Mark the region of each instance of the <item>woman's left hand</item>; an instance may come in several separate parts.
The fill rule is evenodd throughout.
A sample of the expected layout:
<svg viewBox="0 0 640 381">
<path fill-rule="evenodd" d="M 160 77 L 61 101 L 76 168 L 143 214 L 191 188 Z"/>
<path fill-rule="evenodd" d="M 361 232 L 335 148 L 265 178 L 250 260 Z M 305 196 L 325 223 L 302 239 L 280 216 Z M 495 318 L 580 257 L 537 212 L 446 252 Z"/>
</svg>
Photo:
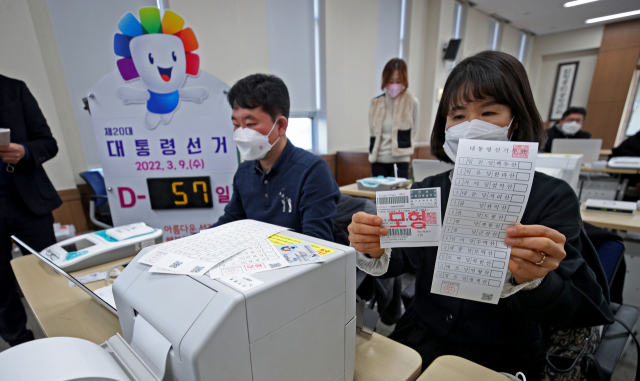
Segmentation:
<svg viewBox="0 0 640 381">
<path fill-rule="evenodd" d="M 566 256 L 564 245 L 566 241 L 566 237 L 556 230 L 540 225 L 518 225 L 507 228 L 507 236 L 504 242 L 512 247 L 509 263 L 509 268 L 513 275 L 516 283 L 520 284 L 544 277 L 549 272 L 558 268 L 559 264 Z"/>
</svg>

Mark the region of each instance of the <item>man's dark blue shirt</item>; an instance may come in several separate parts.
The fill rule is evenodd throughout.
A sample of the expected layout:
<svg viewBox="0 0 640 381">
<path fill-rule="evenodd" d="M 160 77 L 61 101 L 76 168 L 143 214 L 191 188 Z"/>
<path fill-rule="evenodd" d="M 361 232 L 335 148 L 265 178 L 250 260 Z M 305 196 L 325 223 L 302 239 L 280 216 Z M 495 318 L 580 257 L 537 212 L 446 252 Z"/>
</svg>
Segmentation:
<svg viewBox="0 0 640 381">
<path fill-rule="evenodd" d="M 321 157 L 296 147 L 288 140 L 285 148 L 268 173 L 263 171 L 258 160 L 241 163 L 233 180 L 233 194 L 230 202 L 225 208 L 224 214 L 212 227 L 242 219 L 251 219 L 294 229 L 297 232 L 326 240 L 333 241 L 333 218 L 336 212 L 336 206 L 340 196 L 340 192 L 327 163 Z"/>
</svg>

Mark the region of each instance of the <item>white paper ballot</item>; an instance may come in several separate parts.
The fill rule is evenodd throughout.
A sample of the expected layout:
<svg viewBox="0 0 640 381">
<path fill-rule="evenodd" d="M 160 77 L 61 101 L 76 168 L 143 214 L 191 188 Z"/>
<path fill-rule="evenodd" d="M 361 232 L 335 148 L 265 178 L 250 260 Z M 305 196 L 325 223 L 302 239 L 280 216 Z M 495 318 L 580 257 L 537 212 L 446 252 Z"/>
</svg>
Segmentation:
<svg viewBox="0 0 640 381">
<path fill-rule="evenodd" d="M 258 286 L 265 283 L 251 276 L 247 275 L 239 275 L 237 276 L 233 276 L 218 278 L 217 280 L 222 282 L 241 292 L 246 291 L 250 289 Z"/>
<path fill-rule="evenodd" d="M 109 285 L 104 287 L 97 289 L 93 291 L 95 295 L 96 295 L 116 310 L 116 306 L 113 294 L 112 285 Z"/>
<path fill-rule="evenodd" d="M 381 237 L 381 248 L 406 247 L 417 247 L 438 246 L 441 232 L 441 199 L 440 188 L 432 188 L 386 191 L 376 192 L 377 215 L 383 219 L 382 225 L 388 229 L 388 234 Z"/>
<path fill-rule="evenodd" d="M 209 270 L 208 274 L 211 279 L 215 279 L 227 276 L 231 276 L 245 274 L 249 274 L 283 268 L 290 265 L 276 249 L 270 241 L 265 239 L 261 242 L 222 262 Z"/>
<path fill-rule="evenodd" d="M 10 143 L 10 130 L 7 128 L 0 128 L 0 146 L 8 146 Z"/>
<path fill-rule="evenodd" d="M 528 200 L 534 175 L 539 143 L 490 141 L 460 139 L 450 193 L 442 228 L 442 233 L 431 290 L 432 293 L 495 304 L 499 301 L 505 279 L 511 248 L 504 243 L 506 228 L 520 222 Z"/>
<path fill-rule="evenodd" d="M 275 234 L 288 229 L 282 227 L 247 219 L 233 222 L 211 229 L 206 230 L 194 235 L 155 246 L 138 260 L 141 263 L 153 266 L 151 272 L 158 272 L 180 274 L 203 275 L 212 267 L 230 257 Z"/>
</svg>

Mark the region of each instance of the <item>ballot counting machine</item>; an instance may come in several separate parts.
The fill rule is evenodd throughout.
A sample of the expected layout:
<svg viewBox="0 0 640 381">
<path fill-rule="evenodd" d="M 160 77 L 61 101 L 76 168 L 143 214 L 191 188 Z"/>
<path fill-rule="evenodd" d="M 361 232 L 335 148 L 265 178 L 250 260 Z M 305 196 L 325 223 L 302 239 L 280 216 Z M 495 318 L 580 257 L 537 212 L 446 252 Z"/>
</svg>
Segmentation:
<svg viewBox="0 0 640 381">
<path fill-rule="evenodd" d="M 326 256 L 326 262 L 285 268 L 253 274 L 262 284 L 242 291 L 207 277 L 150 273 L 149 267 L 136 261 L 152 248 L 143 249 L 115 281 L 113 288 L 122 335 L 116 335 L 100 346 L 81 339 L 67 338 L 48 338 L 25 343 L 0 353 L 1 378 L 40 381 L 82 379 L 119 381 L 142 380 L 192 381 L 201 380 L 292 380 L 352 380 L 354 373 L 356 327 L 355 252 L 353 248 L 287 231 L 284 235 L 337 250 Z"/>
<path fill-rule="evenodd" d="M 131 256 L 136 254 L 143 248 L 162 242 L 162 230 L 154 228 L 140 222 L 81 235 L 59 242 L 43 250 L 41 254 L 58 266 L 68 272 L 75 271 Z"/>
</svg>

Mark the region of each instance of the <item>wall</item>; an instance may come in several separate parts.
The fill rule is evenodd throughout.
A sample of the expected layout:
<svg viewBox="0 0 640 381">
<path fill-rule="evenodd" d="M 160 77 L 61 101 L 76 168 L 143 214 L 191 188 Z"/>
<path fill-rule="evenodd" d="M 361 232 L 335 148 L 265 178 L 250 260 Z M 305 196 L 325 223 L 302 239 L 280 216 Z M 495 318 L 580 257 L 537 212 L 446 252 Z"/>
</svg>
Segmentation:
<svg viewBox="0 0 640 381">
<path fill-rule="evenodd" d="M 593 62 L 601 43 L 604 27 L 601 25 L 593 27 L 567 32 L 534 37 L 531 49 L 530 62 L 528 69 L 529 78 L 536 103 L 544 121 L 548 120 L 552 94 L 557 68 L 557 63 L 579 61 L 578 75 L 576 79 L 576 85 L 579 86 L 574 92 L 572 104 L 585 106 L 590 89 L 590 85 L 594 70 Z"/>
<path fill-rule="evenodd" d="M 593 78 L 593 83 L 589 97 L 587 107 L 591 114 L 585 121 L 583 128 L 592 133 L 593 137 L 603 139 L 602 149 L 608 149 L 612 148 L 619 130 L 623 112 L 634 73 L 637 67 L 640 54 L 640 18 L 611 24 L 605 26 L 600 50 Z"/>
<path fill-rule="evenodd" d="M 13 38 L 0 38 L 0 69 L 0 74 L 23 80 L 37 100 L 41 109 L 47 120 L 53 134 L 57 141 L 59 149 L 57 156 L 43 165 L 56 190 L 62 190 L 75 188 L 68 152 L 55 104 L 52 88 L 49 82 L 39 42 L 35 32 L 33 20 L 27 2 L 16 0 L 4 0 L 0 5 L 0 36 L 13 36 Z"/>
<path fill-rule="evenodd" d="M 374 79 L 378 74 L 375 69 L 377 14 L 376 2 L 368 0 L 354 0 L 346 2 L 341 0 L 326 0 L 326 70 L 328 153 L 368 147 L 369 138 L 368 115 Z"/>
<path fill-rule="evenodd" d="M 547 55 L 542 57 L 542 63 L 540 67 L 541 74 L 538 79 L 538 91 L 535 100 L 539 111 L 544 121 L 548 121 L 557 72 L 558 64 L 579 61 L 578 69 L 570 105 L 578 107 L 586 107 L 595 69 L 599 49 L 588 49 L 574 52 Z"/>
</svg>

